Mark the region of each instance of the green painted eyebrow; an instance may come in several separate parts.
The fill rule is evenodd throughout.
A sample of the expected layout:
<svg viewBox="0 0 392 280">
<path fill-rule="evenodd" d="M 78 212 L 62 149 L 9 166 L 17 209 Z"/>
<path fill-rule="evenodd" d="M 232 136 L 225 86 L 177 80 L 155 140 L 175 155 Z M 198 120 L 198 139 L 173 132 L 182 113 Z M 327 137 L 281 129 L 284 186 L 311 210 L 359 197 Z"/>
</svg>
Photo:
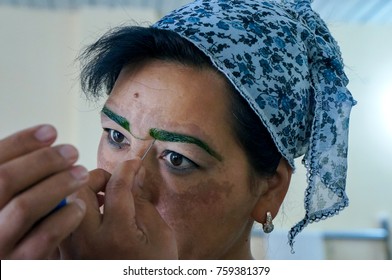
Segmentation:
<svg viewBox="0 0 392 280">
<path fill-rule="evenodd" d="M 151 128 L 149 133 L 151 137 L 159 141 L 170 142 L 177 142 L 194 144 L 205 150 L 206 152 L 220 161 L 222 161 L 222 156 L 221 156 L 211 148 L 204 142 L 197 138 L 191 136 L 163 130 L 155 128 Z"/>
<path fill-rule="evenodd" d="M 109 118 L 115 122 L 126 130 L 134 137 L 137 139 L 142 140 L 147 140 L 140 137 L 138 137 L 131 132 L 131 127 L 129 121 L 125 118 L 115 113 L 105 106 L 104 106 L 101 111 L 104 114 Z"/>
<path fill-rule="evenodd" d="M 205 150 L 206 152 L 220 161 L 222 161 L 222 156 L 217 153 L 204 142 L 201 140 L 192 136 L 167 131 L 155 128 L 151 128 L 149 131 L 149 135 L 153 138 L 159 141 L 168 142 L 174 142 L 194 144 Z M 105 106 L 104 105 L 101 112 L 126 130 L 131 133 L 131 135 L 140 140 L 148 140 L 141 138 L 134 136 L 131 131 L 131 127 L 129 121 L 125 118 L 115 113 Z"/>
<path fill-rule="evenodd" d="M 129 132 L 130 132 L 130 125 L 129 121 L 125 118 L 115 113 L 109 109 L 105 106 L 104 105 L 101 112 L 107 116 L 109 118 L 115 122 Z"/>
</svg>

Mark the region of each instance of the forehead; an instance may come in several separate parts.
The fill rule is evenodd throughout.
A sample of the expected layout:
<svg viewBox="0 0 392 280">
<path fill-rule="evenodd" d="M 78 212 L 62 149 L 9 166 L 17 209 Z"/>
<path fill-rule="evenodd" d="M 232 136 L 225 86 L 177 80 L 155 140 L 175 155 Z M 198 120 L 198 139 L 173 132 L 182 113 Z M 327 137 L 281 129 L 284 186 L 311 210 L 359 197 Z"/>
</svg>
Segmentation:
<svg viewBox="0 0 392 280">
<path fill-rule="evenodd" d="M 139 121 L 146 120 L 153 122 L 156 127 L 167 126 L 194 126 L 205 127 L 207 131 L 219 125 L 227 125 L 230 117 L 230 90 L 225 79 L 219 74 L 208 68 L 201 69 L 170 62 L 152 61 L 136 69 L 126 68 L 122 70 L 108 99 L 107 103 L 116 108 L 117 112 L 130 119 Z"/>
</svg>

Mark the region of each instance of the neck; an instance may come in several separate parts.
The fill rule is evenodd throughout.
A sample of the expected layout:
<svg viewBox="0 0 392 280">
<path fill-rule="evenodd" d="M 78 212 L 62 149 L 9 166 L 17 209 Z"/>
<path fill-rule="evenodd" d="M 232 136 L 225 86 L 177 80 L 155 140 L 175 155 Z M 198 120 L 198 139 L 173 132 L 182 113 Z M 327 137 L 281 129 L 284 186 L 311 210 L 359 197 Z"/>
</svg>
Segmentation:
<svg viewBox="0 0 392 280">
<path fill-rule="evenodd" d="M 253 221 L 247 228 L 242 235 L 230 249 L 223 255 L 221 259 L 230 260 L 252 260 L 254 259 L 251 252 L 251 230 L 253 225 Z"/>
</svg>

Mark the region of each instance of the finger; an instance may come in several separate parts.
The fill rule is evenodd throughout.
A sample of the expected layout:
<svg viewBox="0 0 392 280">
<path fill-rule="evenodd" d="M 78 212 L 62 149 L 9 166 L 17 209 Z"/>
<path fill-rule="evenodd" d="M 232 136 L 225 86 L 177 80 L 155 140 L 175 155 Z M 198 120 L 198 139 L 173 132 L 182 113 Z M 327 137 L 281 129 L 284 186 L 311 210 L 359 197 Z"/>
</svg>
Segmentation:
<svg viewBox="0 0 392 280">
<path fill-rule="evenodd" d="M 25 192 L 21 193 L 10 201 L 0 212 L 0 225 L 8 225 L 2 227 L 2 233 L 0 236 L 0 244 L 1 248 L 8 248 L 10 251 L 18 241 L 40 220 L 49 214 L 62 199 L 75 191 L 83 185 L 88 180 L 88 171 L 83 167 L 77 166 L 55 175 L 41 182 L 34 187 Z"/>
<path fill-rule="evenodd" d="M 75 230 L 83 219 L 85 213 L 86 207 L 82 200 L 76 200 L 43 221 L 29 234 L 24 239 L 17 247 L 13 253 L 8 257 L 12 259 L 44 259 L 48 258 L 61 242 L 63 240 Z"/>
<path fill-rule="evenodd" d="M 90 177 L 88 183 L 88 187 L 95 193 L 97 193 L 101 191 L 104 191 L 107 184 L 111 177 L 110 173 L 102 169 L 96 169 L 91 171 L 90 172 Z"/>
<path fill-rule="evenodd" d="M 107 184 L 111 176 L 112 175 L 108 172 L 102 169 L 96 169 L 90 172 L 91 176 L 88 186 L 96 195 L 97 203 L 98 203 L 98 207 L 100 207 L 105 204 L 104 203 L 104 194 L 106 187 Z"/>
<path fill-rule="evenodd" d="M 107 172 L 101 169 L 97 169 L 90 172 L 89 181 L 87 182 L 87 186 L 83 188 L 74 195 L 73 194 L 71 200 L 78 198 L 82 200 L 86 203 L 86 212 L 85 217 L 82 222 L 78 228 L 78 234 L 82 236 L 89 236 L 99 228 L 102 222 L 102 216 L 99 209 L 100 205 L 97 199 L 96 193 L 105 188 L 105 187 L 109 180 L 111 175 Z"/>
<path fill-rule="evenodd" d="M 18 193 L 30 186 L 53 174 L 63 170 L 71 166 L 78 159 L 78 152 L 72 145 L 61 145 L 56 147 L 47 147 L 10 161 L 0 166 L 0 209 L 13 197 Z"/>
<path fill-rule="evenodd" d="M 174 259 L 178 259 L 178 252 L 174 232 L 161 216 L 153 204 L 149 201 L 142 198 L 135 198 L 136 219 L 137 225 L 141 232 L 143 232 L 146 237 L 147 235 L 147 241 L 151 247 L 156 248 L 154 259 L 166 259 L 170 258 Z M 159 248 L 163 248 L 163 250 L 159 250 Z"/>
<path fill-rule="evenodd" d="M 136 159 L 121 163 L 114 171 L 105 189 L 105 201 L 104 224 L 109 225 L 113 223 L 118 223 L 118 219 L 124 219 L 123 225 L 128 229 L 130 224 L 135 222 L 135 211 L 133 197 L 131 190 L 134 184 L 137 172 L 140 168 L 142 163 L 140 159 Z"/>
<path fill-rule="evenodd" d="M 173 232 L 169 225 L 166 223 L 150 200 L 151 196 L 143 191 L 144 172 L 139 172 L 138 177 L 138 182 L 133 190 L 136 216 L 136 222 L 139 229 L 143 232 L 151 246 L 157 248 L 155 257 L 153 258 L 160 259 L 166 259 L 170 255 L 174 259 L 178 258 L 177 254 L 178 254 L 175 237 Z M 162 251 L 158 249 L 164 247 Z M 158 255 L 162 253 L 162 256 Z"/>
<path fill-rule="evenodd" d="M 51 145 L 55 140 L 57 136 L 57 133 L 54 127 L 49 125 L 42 125 L 26 129 L 11 135 L 1 140 L 0 141 L 0 148 L 1 152 L 0 157 L 0 164 L 10 160 L 21 156 L 43 147 Z"/>
</svg>

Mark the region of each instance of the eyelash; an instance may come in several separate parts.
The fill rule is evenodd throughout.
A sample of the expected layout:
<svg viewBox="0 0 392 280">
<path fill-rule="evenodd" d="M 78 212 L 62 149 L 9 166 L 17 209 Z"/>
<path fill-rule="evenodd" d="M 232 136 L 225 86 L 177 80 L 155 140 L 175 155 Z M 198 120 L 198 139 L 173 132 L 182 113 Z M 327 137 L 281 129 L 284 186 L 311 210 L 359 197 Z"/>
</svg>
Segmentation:
<svg viewBox="0 0 392 280">
<path fill-rule="evenodd" d="M 107 140 L 110 145 L 115 148 L 119 150 L 120 150 L 130 145 L 128 141 L 124 135 L 120 132 L 116 130 L 107 128 L 104 128 L 104 130 L 107 134 Z M 122 137 L 124 138 L 122 139 L 127 141 L 125 143 L 121 142 L 118 142 L 114 140 L 112 133 L 117 133 Z"/>
<path fill-rule="evenodd" d="M 165 161 L 165 165 L 172 171 L 176 172 L 177 173 L 184 173 L 192 171 L 192 170 L 200 168 L 200 166 L 193 161 L 181 154 L 170 150 L 164 150 L 160 156 L 159 158 Z M 107 140 L 110 145 L 116 149 L 120 150 L 130 145 L 126 137 L 120 132 L 116 130 L 107 128 L 104 128 L 104 130 L 107 134 Z M 177 156 L 181 158 L 181 164 L 182 164 L 184 160 L 188 163 L 189 167 L 180 167 L 176 166 L 171 162 L 172 158 L 165 158 L 169 156 Z M 118 133 L 119 135 L 117 136 L 124 137 L 122 141 L 126 140 L 126 143 L 114 141 L 113 133 Z"/>
<path fill-rule="evenodd" d="M 159 158 L 164 160 L 167 167 L 173 171 L 179 173 L 184 173 L 189 172 L 195 169 L 199 169 L 201 167 L 193 161 L 179 153 L 169 150 L 165 150 Z M 184 167 L 180 167 L 176 166 L 171 162 L 171 158 L 165 159 L 169 156 L 179 156 L 181 159 L 181 164 L 182 164 L 184 159 L 188 164 L 189 166 Z"/>
</svg>

